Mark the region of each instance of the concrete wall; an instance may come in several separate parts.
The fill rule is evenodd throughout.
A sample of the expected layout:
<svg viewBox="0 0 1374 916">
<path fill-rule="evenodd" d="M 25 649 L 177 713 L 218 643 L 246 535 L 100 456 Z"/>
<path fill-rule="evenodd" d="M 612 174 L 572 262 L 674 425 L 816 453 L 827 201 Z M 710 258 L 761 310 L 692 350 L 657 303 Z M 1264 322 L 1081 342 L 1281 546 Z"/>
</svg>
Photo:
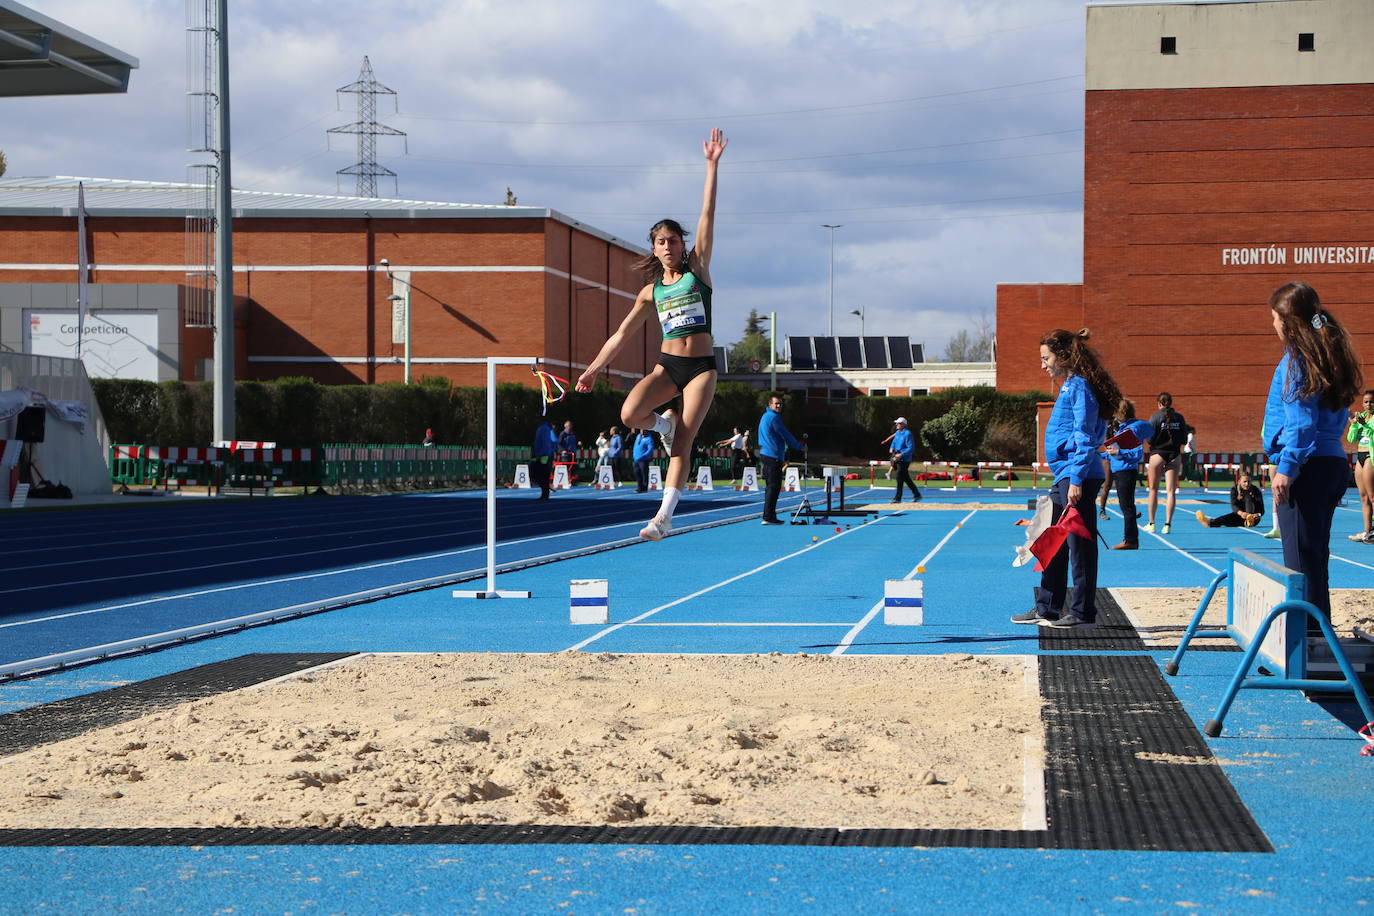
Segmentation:
<svg viewBox="0 0 1374 916">
<path fill-rule="evenodd" d="M 152 312 L 156 315 L 156 342 L 150 344 L 156 348 L 156 378 L 148 380 L 161 381 L 179 378 L 183 368 L 178 288 L 171 285 L 143 283 L 122 283 L 102 284 L 90 283 L 87 291 L 89 316 L 97 317 L 104 313 Z M 19 353 L 24 351 L 26 311 L 69 312 L 73 326 L 77 315 L 77 283 L 0 283 L 0 348 Z M 101 372 L 89 361 L 88 368 L 92 375 L 122 377 L 115 373 Z"/>
<path fill-rule="evenodd" d="M 1087 43 L 1086 86 L 1087 90 L 1323 85 L 1368 81 L 1371 55 L 1374 51 L 1374 4 L 1367 0 L 1278 0 L 1272 2 L 1165 4 L 1089 7 L 1087 11 Z M 1298 33 L 1314 34 L 1315 51 L 1298 51 Z M 1161 54 L 1161 39 L 1167 35 L 1176 39 L 1177 54 Z"/>
</svg>

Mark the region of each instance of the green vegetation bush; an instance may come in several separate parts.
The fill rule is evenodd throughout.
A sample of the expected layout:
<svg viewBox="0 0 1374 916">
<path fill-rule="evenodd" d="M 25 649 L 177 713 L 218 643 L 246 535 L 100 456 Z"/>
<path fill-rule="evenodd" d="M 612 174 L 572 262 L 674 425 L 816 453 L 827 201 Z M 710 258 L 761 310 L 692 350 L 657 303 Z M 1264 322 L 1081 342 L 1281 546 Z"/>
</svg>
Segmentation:
<svg viewBox="0 0 1374 916">
<path fill-rule="evenodd" d="M 976 453 L 982 443 L 988 424 L 987 411 L 966 401 L 958 401 L 942 415 L 925 423 L 920 430 L 921 440 L 936 458 L 942 460 L 953 460 L 964 459 Z"/>
<path fill-rule="evenodd" d="M 282 447 L 308 447 L 334 442 L 419 444 L 428 428 L 443 445 L 481 445 L 486 435 L 486 392 L 484 387 L 455 387 L 444 377 L 426 377 L 409 386 L 398 384 L 326 386 L 303 377 L 285 377 L 272 381 L 239 381 L 236 386 L 236 432 L 239 439 L 274 441 Z M 809 432 L 812 454 L 856 458 L 886 455 L 882 440 L 891 433 L 894 418 L 905 416 L 918 442 L 916 459 L 1031 461 L 1034 455 L 1035 402 L 1050 399 L 1044 393 L 1008 394 L 983 386 L 905 397 L 859 397 L 841 405 L 828 405 L 823 416 L 794 395 L 785 396 L 784 421 L 794 434 Z M 210 443 L 213 426 L 213 388 L 210 382 L 91 380 L 113 442 L 174 446 L 201 446 Z M 589 393 L 572 393 L 547 408 L 547 416 L 557 429 L 570 419 L 581 442 L 591 448 L 599 431 L 619 424 L 625 393 L 601 378 Z M 729 436 L 732 426 L 755 431 L 770 394 L 737 382 L 721 382 L 698 438 L 701 445 Z M 504 446 L 530 442 L 544 406 L 539 389 L 507 381 L 497 386 L 497 439 Z"/>
</svg>

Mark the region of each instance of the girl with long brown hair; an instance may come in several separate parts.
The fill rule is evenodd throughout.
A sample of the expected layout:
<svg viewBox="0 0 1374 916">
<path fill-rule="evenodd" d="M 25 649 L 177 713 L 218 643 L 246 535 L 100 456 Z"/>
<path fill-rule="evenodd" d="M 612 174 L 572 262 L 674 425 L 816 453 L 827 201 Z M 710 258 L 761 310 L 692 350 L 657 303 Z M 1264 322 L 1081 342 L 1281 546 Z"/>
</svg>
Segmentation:
<svg viewBox="0 0 1374 916">
<path fill-rule="evenodd" d="M 1087 342 L 1091 333 L 1085 329 L 1075 334 L 1058 328 L 1040 339 L 1040 364 L 1052 380 L 1061 384 L 1045 433 L 1045 455 L 1055 481 L 1050 495 L 1053 506 L 1052 521 L 1057 522 L 1067 507 L 1082 507 L 1080 513 L 1088 536 L 1069 534 L 1067 551 L 1061 550 L 1043 571 L 1034 609 L 1011 617 L 1013 623 L 1043 625 L 1058 628 L 1090 628 L 1096 625 L 1097 543 L 1097 515 L 1092 511 L 1096 494 L 1106 478 L 1098 452 L 1105 440 L 1106 420 L 1114 415 L 1122 394 Z M 1067 591 L 1070 566 L 1072 570 L 1073 590 L 1068 611 L 1061 615 Z"/>
<path fill-rule="evenodd" d="M 1265 410 L 1262 445 L 1275 469 L 1271 482 L 1274 510 L 1283 547 L 1284 565 L 1305 575 L 1307 599 L 1329 618 L 1329 539 L 1335 510 L 1347 489 L 1349 467 L 1342 443 L 1350 406 L 1362 388 L 1362 374 L 1347 332 L 1332 313 L 1322 306 L 1317 292 L 1305 282 L 1292 282 L 1278 288 L 1269 299 L 1274 328 L 1284 346 L 1284 354 L 1273 375 Z"/>
<path fill-rule="evenodd" d="M 620 416 L 628 427 L 658 431 L 670 458 L 661 506 L 653 519 L 640 532 L 640 537 L 658 541 L 671 530 L 671 519 L 688 475 L 695 436 L 713 400 L 717 377 L 711 333 L 711 281 L 708 269 L 712 253 L 718 164 L 728 142 L 717 127 L 703 144 L 706 169 L 702 206 L 692 249 L 686 249 L 687 231 L 673 219 L 661 220 L 649 230 L 651 253 L 637 263 L 646 281 L 628 314 L 575 384 L 578 392 L 590 391 L 596 377 L 651 315 L 656 315 L 663 337 L 659 362 L 627 395 Z M 654 409 L 680 394 L 682 398 L 681 414 L 671 409 L 657 415 Z"/>
</svg>

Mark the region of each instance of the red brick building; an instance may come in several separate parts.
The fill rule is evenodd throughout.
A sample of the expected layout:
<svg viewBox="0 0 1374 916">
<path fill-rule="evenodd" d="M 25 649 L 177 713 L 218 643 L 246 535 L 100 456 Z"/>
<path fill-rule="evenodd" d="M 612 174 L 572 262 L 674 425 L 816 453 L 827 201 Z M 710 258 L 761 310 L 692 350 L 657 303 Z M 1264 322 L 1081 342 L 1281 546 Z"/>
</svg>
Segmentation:
<svg viewBox="0 0 1374 916">
<path fill-rule="evenodd" d="M 556 375 L 583 370 L 633 303 L 641 284 L 630 265 L 644 250 L 547 208 L 493 206 L 235 191 L 234 198 L 234 278 L 237 379 L 271 379 L 286 375 L 308 376 L 328 384 L 400 381 L 404 373 L 404 300 L 410 299 L 412 377 L 445 376 L 460 384 L 483 384 L 485 368 L 451 361 L 480 355 L 540 356 Z M 198 306 L 194 233 L 188 235 L 186 212 L 198 194 L 188 186 L 151 182 L 84 179 L 91 307 L 96 317 L 84 331 L 88 370 L 94 375 L 117 375 L 126 364 L 116 348 L 94 366 L 90 349 L 118 339 L 134 351 L 153 352 L 140 378 L 208 379 L 214 332 L 197 316 Z M 0 179 L 0 346 L 23 352 L 70 349 L 48 355 L 73 355 L 77 262 L 77 179 Z M 659 346 L 656 330 L 647 327 L 609 370 L 612 383 L 627 388 L 653 365 Z M 499 379 L 529 383 L 532 377 L 523 367 L 499 367 Z M 388 260 L 394 281 L 379 262 Z"/>
<path fill-rule="evenodd" d="M 1153 411 L 1157 392 L 1166 389 L 1195 428 L 1203 451 L 1254 451 L 1259 447 L 1263 403 L 1281 348 L 1271 326 L 1267 298 L 1277 286 L 1294 279 L 1307 280 L 1353 333 L 1369 387 L 1374 385 L 1374 52 L 1374 4 L 1366 0 L 1292 0 L 1288 2 L 1161 4 L 1089 7 L 1087 14 L 1087 87 L 1085 111 L 1084 263 L 1082 286 L 1022 284 L 997 287 L 998 387 L 1012 392 L 1047 386 L 1036 360 L 1038 337 L 1053 327 L 1088 328 L 1111 371 L 1143 416 Z"/>
</svg>

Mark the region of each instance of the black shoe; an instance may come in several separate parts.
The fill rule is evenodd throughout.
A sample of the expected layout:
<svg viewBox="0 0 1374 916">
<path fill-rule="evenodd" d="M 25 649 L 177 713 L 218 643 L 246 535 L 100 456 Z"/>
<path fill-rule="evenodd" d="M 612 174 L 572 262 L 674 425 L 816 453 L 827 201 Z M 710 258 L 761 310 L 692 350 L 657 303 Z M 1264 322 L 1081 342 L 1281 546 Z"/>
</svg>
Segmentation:
<svg viewBox="0 0 1374 916">
<path fill-rule="evenodd" d="M 1037 625 L 1043 622 L 1046 622 L 1054 618 L 1041 617 L 1035 609 L 1031 610 L 1020 614 L 1014 615 L 1010 618 L 1011 622 L 1019 624 Z"/>
<path fill-rule="evenodd" d="M 761 524 L 770 526 L 777 525 L 782 525 L 785 523 L 778 519 L 762 519 Z"/>
<path fill-rule="evenodd" d="M 920 493 L 915 493 L 912 498 L 912 502 L 921 501 L 922 497 Z"/>
</svg>

